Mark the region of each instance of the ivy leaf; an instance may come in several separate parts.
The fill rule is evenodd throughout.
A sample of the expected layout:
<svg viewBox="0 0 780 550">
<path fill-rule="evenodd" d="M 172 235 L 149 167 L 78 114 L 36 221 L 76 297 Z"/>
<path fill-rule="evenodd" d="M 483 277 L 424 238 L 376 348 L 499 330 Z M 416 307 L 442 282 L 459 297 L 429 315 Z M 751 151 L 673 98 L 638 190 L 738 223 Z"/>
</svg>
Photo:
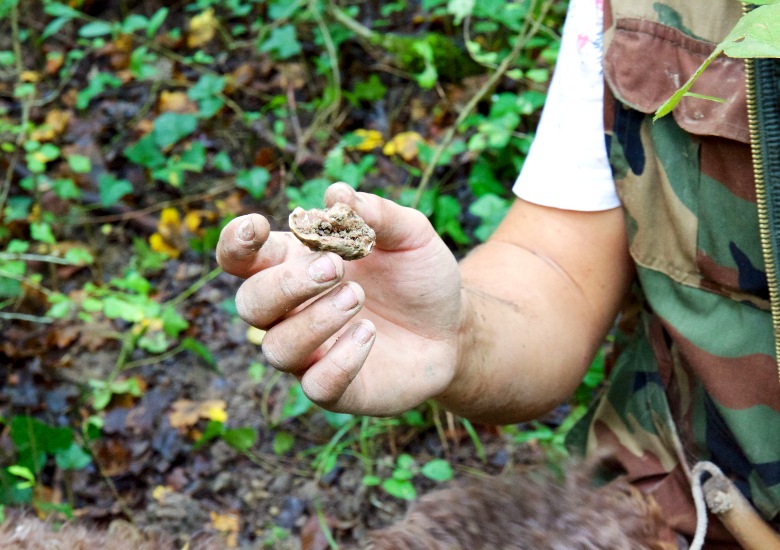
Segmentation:
<svg viewBox="0 0 780 550">
<path fill-rule="evenodd" d="M 103 173 L 98 178 L 99 194 L 101 205 L 106 206 L 110 206 L 116 204 L 123 196 L 132 192 L 133 190 L 132 184 L 128 181 L 123 179 L 118 179 L 114 176 L 107 173 Z"/>
<path fill-rule="evenodd" d="M 193 133 L 197 127 L 198 119 L 194 115 L 170 112 L 166 112 L 161 115 L 155 120 L 152 135 L 156 144 L 161 148 L 166 148 L 173 145 L 181 139 Z"/>
<path fill-rule="evenodd" d="M 256 431 L 250 427 L 245 427 L 226 430 L 222 436 L 222 437 L 227 444 L 234 449 L 240 452 L 246 452 L 255 444 L 257 437 Z"/>
<path fill-rule="evenodd" d="M 57 452 L 55 456 L 55 460 L 58 467 L 64 470 L 79 470 L 84 468 L 92 462 L 91 456 L 87 453 L 78 445 L 73 441 L 68 448 L 62 451 Z"/>
<path fill-rule="evenodd" d="M 253 198 L 260 199 L 266 190 L 267 184 L 270 179 L 270 173 L 264 168 L 260 167 L 256 167 L 249 170 L 240 171 L 237 177 L 236 184 L 239 188 L 246 190 Z"/>
<path fill-rule="evenodd" d="M 212 370 L 218 371 L 217 364 L 213 356 L 206 346 L 192 338 L 186 338 L 182 341 L 181 346 L 183 349 L 191 351 L 202 358 Z"/>
<path fill-rule="evenodd" d="M 288 59 L 300 53 L 302 49 L 297 37 L 296 28 L 292 25 L 285 25 L 272 30 L 269 38 L 259 46 L 258 50 L 262 53 L 270 53 L 280 60 Z"/>
<path fill-rule="evenodd" d="M 447 481 L 453 478 L 453 471 L 451 465 L 446 460 L 440 459 L 434 459 L 425 464 L 421 469 L 421 473 L 425 476 L 435 481 Z"/>
</svg>

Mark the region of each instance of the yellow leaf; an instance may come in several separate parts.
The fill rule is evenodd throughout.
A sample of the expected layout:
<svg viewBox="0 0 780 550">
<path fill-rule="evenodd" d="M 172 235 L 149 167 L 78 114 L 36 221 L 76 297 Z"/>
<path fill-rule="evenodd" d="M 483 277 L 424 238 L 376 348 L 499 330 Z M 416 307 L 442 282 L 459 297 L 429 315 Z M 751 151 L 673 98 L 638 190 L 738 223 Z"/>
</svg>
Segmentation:
<svg viewBox="0 0 780 550">
<path fill-rule="evenodd" d="M 41 79 L 41 74 L 38 72 L 30 70 L 25 70 L 20 73 L 19 77 L 22 82 L 33 83 L 39 82 Z"/>
<path fill-rule="evenodd" d="M 31 134 L 31 139 L 40 142 L 50 141 L 64 132 L 71 118 L 71 113 L 68 111 L 64 111 L 57 109 L 53 109 L 47 112 L 44 124 L 34 130 Z"/>
<path fill-rule="evenodd" d="M 189 23 L 189 32 L 187 38 L 187 46 L 191 48 L 197 48 L 202 46 L 209 42 L 214 37 L 218 24 L 213 8 L 208 8 L 191 19 Z"/>
<path fill-rule="evenodd" d="M 178 232 L 181 226 L 181 221 L 180 216 L 177 210 L 173 208 L 168 207 L 168 208 L 163 209 L 160 215 L 160 220 L 158 224 L 158 230 L 163 226 L 167 226 L 174 229 Z"/>
<path fill-rule="evenodd" d="M 247 330 L 246 337 L 249 342 L 255 345 L 262 345 L 263 341 L 266 331 L 250 326 Z"/>
<path fill-rule="evenodd" d="M 398 155 L 408 162 L 417 157 L 418 153 L 418 145 L 424 141 L 421 135 L 416 132 L 410 131 L 400 133 L 394 136 L 383 148 L 383 153 L 388 156 Z"/>
<path fill-rule="evenodd" d="M 182 254 L 179 250 L 168 243 L 160 233 L 154 233 L 149 238 L 149 244 L 151 249 L 156 252 L 162 253 L 173 259 L 177 258 Z"/>
<path fill-rule="evenodd" d="M 361 151 L 370 151 L 383 145 L 384 141 L 380 132 L 375 130 L 358 129 L 353 132 L 356 136 L 363 138 L 359 144 L 349 148 L 354 149 Z"/>
<path fill-rule="evenodd" d="M 185 216 L 184 223 L 187 229 L 192 233 L 196 233 L 200 227 L 201 221 L 201 213 L 198 211 L 189 211 Z"/>
<path fill-rule="evenodd" d="M 225 403 L 221 401 L 221 404 L 215 405 L 210 406 L 207 410 L 205 416 L 209 419 L 218 422 L 224 423 L 228 418 L 228 414 L 225 410 Z"/>
<path fill-rule="evenodd" d="M 212 511 L 210 513 L 212 526 L 218 531 L 226 535 L 226 539 L 225 541 L 228 548 L 235 548 L 237 545 L 237 537 L 239 530 L 239 519 L 238 515 L 234 513 L 220 514 Z"/>
<path fill-rule="evenodd" d="M 172 492 L 170 488 L 160 485 L 153 488 L 152 497 L 160 504 L 166 495 Z"/>
<path fill-rule="evenodd" d="M 209 400 L 201 402 L 196 402 L 185 399 L 180 399 L 172 404 L 172 410 L 169 414 L 169 421 L 171 426 L 175 428 L 188 428 L 196 424 L 200 418 L 224 422 L 228 416 L 225 411 L 226 403 L 221 400 Z"/>
</svg>

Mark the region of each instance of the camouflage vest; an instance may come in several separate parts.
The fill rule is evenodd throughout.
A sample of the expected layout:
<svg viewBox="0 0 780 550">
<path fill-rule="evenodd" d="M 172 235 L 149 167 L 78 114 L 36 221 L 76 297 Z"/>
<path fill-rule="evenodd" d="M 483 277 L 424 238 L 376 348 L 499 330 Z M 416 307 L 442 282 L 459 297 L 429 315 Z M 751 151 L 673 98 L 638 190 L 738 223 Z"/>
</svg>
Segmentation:
<svg viewBox="0 0 780 550">
<path fill-rule="evenodd" d="M 712 460 L 724 470 L 766 519 L 775 520 L 780 512 L 780 393 L 770 301 L 759 220 L 746 100 L 745 62 L 721 56 L 705 72 L 691 91 L 725 99 L 724 103 L 686 97 L 672 114 L 653 123 L 653 111 L 685 82 L 742 15 L 739 0 L 614 0 L 605 2 L 605 123 L 607 145 L 616 185 L 625 212 L 631 253 L 638 272 L 634 304 L 623 313 L 605 392 L 570 435 L 570 444 L 586 452 L 612 447 L 632 482 L 657 498 L 672 529 L 691 537 L 695 529 L 696 514 L 682 460 L 690 466 L 701 460 Z M 713 519 L 706 548 L 727 548 L 734 545 L 725 529 Z"/>
</svg>

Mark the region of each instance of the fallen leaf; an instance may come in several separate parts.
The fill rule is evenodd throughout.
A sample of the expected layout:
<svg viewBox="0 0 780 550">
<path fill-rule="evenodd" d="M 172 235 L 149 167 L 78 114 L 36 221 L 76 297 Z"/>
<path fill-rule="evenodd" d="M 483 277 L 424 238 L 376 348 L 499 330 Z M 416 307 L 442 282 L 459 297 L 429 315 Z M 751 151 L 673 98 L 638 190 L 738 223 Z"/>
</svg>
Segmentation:
<svg viewBox="0 0 780 550">
<path fill-rule="evenodd" d="M 158 503 L 162 503 L 166 495 L 173 492 L 170 488 L 165 486 L 159 485 L 154 488 L 152 492 L 152 496 Z"/>
<path fill-rule="evenodd" d="M 349 148 L 361 151 L 370 151 L 383 145 L 384 141 L 380 132 L 376 130 L 357 129 L 352 133 L 362 139 L 361 143 Z"/>
<path fill-rule="evenodd" d="M 195 425 L 200 418 L 224 422 L 227 418 L 227 414 L 225 411 L 226 403 L 221 400 L 209 400 L 201 402 L 196 402 L 185 399 L 180 399 L 172 404 L 172 410 L 169 414 L 169 421 L 171 426 L 175 428 L 188 428 Z M 221 418 L 225 420 L 218 420 Z"/>
<path fill-rule="evenodd" d="M 189 31 L 187 37 L 187 46 L 190 48 L 198 48 L 203 46 L 209 42 L 215 35 L 218 24 L 213 8 L 208 8 L 191 19 L 189 23 Z"/>
<path fill-rule="evenodd" d="M 198 113 L 198 105 L 190 99 L 185 92 L 177 91 L 162 91 L 158 99 L 158 111 L 163 112 L 190 113 Z"/>
<path fill-rule="evenodd" d="M 239 529 L 239 516 L 235 513 L 219 514 L 214 511 L 210 512 L 212 526 L 218 531 L 226 536 L 225 539 L 226 547 L 233 548 L 237 547 L 237 540 Z"/>
<path fill-rule="evenodd" d="M 398 155 L 408 162 L 416 158 L 418 154 L 418 145 L 425 141 L 419 133 L 412 131 L 400 133 L 396 135 L 384 145 L 383 152 L 386 156 Z"/>
<path fill-rule="evenodd" d="M 175 208 L 164 208 L 161 213 L 156 232 L 149 237 L 149 243 L 152 250 L 162 253 L 171 258 L 178 258 L 186 248 L 186 243 L 182 235 L 182 227 L 180 215 Z"/>
<path fill-rule="evenodd" d="M 29 70 L 25 70 L 20 73 L 19 77 L 20 81 L 30 83 L 35 83 L 40 81 L 42 77 L 41 73 L 35 71 Z"/>
</svg>

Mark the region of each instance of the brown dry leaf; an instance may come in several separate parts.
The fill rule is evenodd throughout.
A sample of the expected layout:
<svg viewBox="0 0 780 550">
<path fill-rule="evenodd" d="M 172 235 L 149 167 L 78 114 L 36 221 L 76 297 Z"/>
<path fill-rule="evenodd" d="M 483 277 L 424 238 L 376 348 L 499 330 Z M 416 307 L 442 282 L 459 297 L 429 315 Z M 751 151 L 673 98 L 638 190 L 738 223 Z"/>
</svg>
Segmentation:
<svg viewBox="0 0 780 550">
<path fill-rule="evenodd" d="M 131 454 L 129 450 L 123 446 L 121 442 L 113 439 L 107 439 L 103 438 L 96 443 L 96 455 L 101 466 L 101 473 L 106 476 L 111 477 L 123 474 L 127 472 L 129 468 L 131 459 Z"/>
<path fill-rule="evenodd" d="M 53 109 L 47 112 L 43 125 L 35 129 L 31 134 L 31 139 L 41 142 L 51 141 L 64 132 L 72 117 L 72 112 L 58 109 Z"/>
<path fill-rule="evenodd" d="M 198 113 L 198 107 L 196 103 L 189 99 L 186 93 L 179 91 L 162 91 L 158 100 L 158 111 L 163 112 L 190 113 Z"/>
<path fill-rule="evenodd" d="M 177 428 L 189 428 L 196 424 L 201 418 L 223 422 L 227 419 L 227 414 L 225 411 L 226 403 L 221 400 L 209 400 L 201 402 L 195 402 L 190 400 L 182 399 L 172 403 L 172 410 L 169 414 L 169 421 L 172 427 Z"/>
<path fill-rule="evenodd" d="M 384 145 L 383 152 L 386 156 L 400 155 L 405 161 L 409 162 L 416 158 L 418 154 L 418 145 L 424 142 L 423 137 L 416 132 L 411 131 L 400 133 L 396 135 Z"/>
<path fill-rule="evenodd" d="M 212 526 L 225 536 L 225 543 L 228 548 L 236 548 L 239 529 L 239 518 L 238 514 L 230 512 L 225 514 L 219 514 L 214 511 L 210 512 Z"/>
<path fill-rule="evenodd" d="M 284 63 L 278 65 L 279 77 L 278 77 L 280 87 L 285 88 L 300 89 L 304 87 L 306 83 L 306 71 L 304 65 L 300 63 Z"/>
<path fill-rule="evenodd" d="M 215 17 L 213 8 L 208 8 L 191 19 L 189 23 L 189 29 L 187 37 L 187 46 L 190 48 L 198 48 L 203 46 L 209 42 L 214 36 L 216 32 L 219 23 Z"/>
<path fill-rule="evenodd" d="M 44 70 L 47 75 L 52 76 L 56 74 L 60 70 L 64 64 L 65 56 L 63 52 L 59 51 L 52 51 L 47 53 L 45 66 Z"/>
<path fill-rule="evenodd" d="M 241 89 L 247 87 L 253 80 L 255 76 L 255 71 L 253 66 L 248 63 L 243 63 L 228 75 L 226 81 L 225 92 L 229 94 L 233 92 L 237 89 Z"/>
</svg>

